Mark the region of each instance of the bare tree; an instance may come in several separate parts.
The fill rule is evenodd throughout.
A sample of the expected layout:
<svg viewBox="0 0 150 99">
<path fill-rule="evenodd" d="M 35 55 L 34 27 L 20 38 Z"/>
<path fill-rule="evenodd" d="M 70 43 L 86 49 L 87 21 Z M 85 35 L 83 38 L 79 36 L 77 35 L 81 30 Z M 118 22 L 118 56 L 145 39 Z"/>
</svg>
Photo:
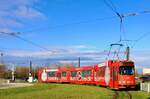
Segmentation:
<svg viewBox="0 0 150 99">
<path fill-rule="evenodd" d="M 0 64 L 0 78 L 4 78 L 4 77 L 6 70 L 6 65 L 2 64 Z"/>
</svg>

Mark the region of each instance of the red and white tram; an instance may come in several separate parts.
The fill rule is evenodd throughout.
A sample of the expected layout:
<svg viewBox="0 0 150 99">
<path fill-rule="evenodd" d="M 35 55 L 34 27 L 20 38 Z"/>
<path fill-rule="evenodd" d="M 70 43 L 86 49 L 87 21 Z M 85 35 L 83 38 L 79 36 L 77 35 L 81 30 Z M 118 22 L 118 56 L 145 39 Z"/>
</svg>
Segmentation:
<svg viewBox="0 0 150 99">
<path fill-rule="evenodd" d="M 135 84 L 134 67 L 134 62 L 125 60 L 109 60 L 105 62 L 100 64 L 97 64 L 93 66 L 84 66 L 76 68 L 59 68 L 55 69 L 47 68 L 43 68 L 39 69 L 38 74 L 38 78 L 39 82 L 53 82 L 68 83 L 85 84 L 92 84 L 104 86 L 109 87 L 114 89 L 127 88 L 135 88 Z"/>
</svg>

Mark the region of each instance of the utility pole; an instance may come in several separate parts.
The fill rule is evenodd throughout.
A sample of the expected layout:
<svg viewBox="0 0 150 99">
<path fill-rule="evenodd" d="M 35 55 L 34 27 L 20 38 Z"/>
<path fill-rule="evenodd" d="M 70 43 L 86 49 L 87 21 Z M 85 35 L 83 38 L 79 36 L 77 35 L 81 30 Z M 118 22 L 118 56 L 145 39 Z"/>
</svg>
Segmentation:
<svg viewBox="0 0 150 99">
<path fill-rule="evenodd" d="M 30 61 L 29 73 L 29 76 L 32 76 L 32 61 Z"/>
<path fill-rule="evenodd" d="M 29 72 L 29 77 L 28 82 L 33 82 L 32 69 L 32 61 L 30 61 Z"/>
<path fill-rule="evenodd" d="M 3 52 L 0 53 L 1 59 L 1 64 L 5 64 L 3 62 L 3 54 L 4 56 Z"/>
<path fill-rule="evenodd" d="M 14 83 L 15 79 L 15 67 L 13 63 L 12 66 L 12 79 L 11 79 Z"/>
<path fill-rule="evenodd" d="M 131 47 L 127 46 L 126 51 L 126 60 L 128 61 L 130 57 L 130 48 Z"/>
<path fill-rule="evenodd" d="M 78 59 L 78 67 L 80 67 L 80 56 Z"/>
</svg>

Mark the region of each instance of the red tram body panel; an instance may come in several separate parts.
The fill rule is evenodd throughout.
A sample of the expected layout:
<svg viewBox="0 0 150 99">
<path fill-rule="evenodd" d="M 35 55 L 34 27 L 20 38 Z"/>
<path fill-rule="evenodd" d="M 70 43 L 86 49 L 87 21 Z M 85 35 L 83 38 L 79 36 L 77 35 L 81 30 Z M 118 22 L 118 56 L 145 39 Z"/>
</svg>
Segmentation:
<svg viewBox="0 0 150 99">
<path fill-rule="evenodd" d="M 43 68 L 41 68 L 40 70 L 39 68 L 38 74 L 38 78 L 39 82 L 59 82 L 59 77 L 57 76 L 59 72 L 59 69 Z"/>
<path fill-rule="evenodd" d="M 111 61 L 107 61 L 104 63 L 95 65 L 94 68 L 95 66 L 95 83 L 96 85 L 107 86 L 111 88 L 117 89 L 120 88 L 133 88 L 135 87 L 135 83 L 134 68 L 134 63 L 130 61 L 115 61 L 109 60 Z"/>
<path fill-rule="evenodd" d="M 64 83 L 70 82 L 70 69 L 68 68 L 60 68 L 59 71 L 58 75 L 59 79 L 58 83 L 59 82 Z"/>
<path fill-rule="evenodd" d="M 76 67 L 70 68 L 59 68 L 55 69 L 47 68 L 43 68 L 39 69 L 38 74 L 38 78 L 39 82 L 53 82 L 68 83 L 85 84 L 92 84 L 104 86 L 109 87 L 114 89 L 127 88 L 135 88 L 135 84 L 134 67 L 134 62 L 130 61 L 122 60 L 110 60 L 103 63 L 94 65 L 95 66 L 85 66 L 74 68 Z"/>
<path fill-rule="evenodd" d="M 83 84 L 92 84 L 94 81 L 94 67 L 92 66 L 82 66 L 84 67 L 76 68 L 75 68 L 73 72 L 71 69 L 71 81 L 72 83 Z"/>
</svg>

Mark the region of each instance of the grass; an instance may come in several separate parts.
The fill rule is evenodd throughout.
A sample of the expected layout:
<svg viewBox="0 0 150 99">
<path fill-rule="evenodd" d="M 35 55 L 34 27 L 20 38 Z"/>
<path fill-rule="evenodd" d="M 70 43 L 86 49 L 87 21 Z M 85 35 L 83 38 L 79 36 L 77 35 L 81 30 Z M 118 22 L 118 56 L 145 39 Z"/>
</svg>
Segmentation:
<svg viewBox="0 0 150 99">
<path fill-rule="evenodd" d="M 130 91 L 130 92 L 132 95 L 132 99 L 150 99 L 150 93 L 146 92 L 138 91 Z"/>
<path fill-rule="evenodd" d="M 79 85 L 63 84 L 36 84 L 33 86 L 21 88 L 16 88 L 0 90 L 0 99 L 111 99 L 112 95 L 113 95 L 113 91 L 110 90 L 105 88 L 102 88 L 94 86 Z"/>
<path fill-rule="evenodd" d="M 132 99 L 150 99 L 150 93 L 141 91 L 128 91 L 131 93 L 132 97 Z M 124 91 L 120 91 L 119 94 L 119 99 L 129 99 L 126 97 L 128 97 L 127 93 Z"/>
<path fill-rule="evenodd" d="M 34 86 L 18 88 L 6 89 L 0 90 L 0 99 L 112 99 L 114 94 L 114 92 L 113 91 L 106 88 L 99 87 L 95 86 L 82 85 L 66 84 L 35 84 Z M 133 95 L 133 99 L 148 99 L 149 96 L 150 98 L 150 94 L 149 94 L 145 92 L 137 91 L 139 92 L 133 91 L 131 91 L 132 95 Z M 119 94 L 119 96 L 124 97 L 125 94 L 123 92 Z M 121 97 L 120 99 L 122 99 Z"/>
</svg>

